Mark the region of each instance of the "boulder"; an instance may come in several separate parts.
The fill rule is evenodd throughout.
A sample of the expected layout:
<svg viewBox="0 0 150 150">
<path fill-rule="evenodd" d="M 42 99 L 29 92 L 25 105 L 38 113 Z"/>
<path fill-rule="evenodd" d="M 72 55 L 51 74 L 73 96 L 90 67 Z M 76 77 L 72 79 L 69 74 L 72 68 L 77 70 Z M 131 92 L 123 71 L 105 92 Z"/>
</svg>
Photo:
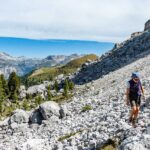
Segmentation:
<svg viewBox="0 0 150 150">
<path fill-rule="evenodd" d="M 59 112 L 60 108 L 58 104 L 57 103 L 52 101 L 47 101 L 49 102 L 46 102 L 40 105 L 39 109 L 42 114 L 43 118 L 47 120 L 48 119 L 49 119 L 54 115 L 58 117 L 60 117 L 60 113 Z"/>
<path fill-rule="evenodd" d="M 59 111 L 60 115 L 60 119 L 64 118 L 67 114 L 68 116 L 68 112 L 66 106 L 64 105 L 65 106 L 61 106 Z"/>
<path fill-rule="evenodd" d="M 61 74 L 57 76 L 56 79 L 57 80 L 62 80 L 64 78 L 64 74 Z"/>
<path fill-rule="evenodd" d="M 32 86 L 27 89 L 27 94 L 33 95 L 34 94 L 40 94 L 42 97 L 43 99 L 43 96 L 47 95 L 46 94 L 46 90 L 47 92 L 46 86 L 43 84 L 39 84 L 41 85 L 36 85 Z"/>
<path fill-rule="evenodd" d="M 146 130 L 147 134 L 149 134 L 150 136 L 150 125 L 148 125 Z"/>
<path fill-rule="evenodd" d="M 10 124 L 15 123 L 21 124 L 22 123 L 28 123 L 29 121 L 29 114 L 25 111 L 21 109 L 18 109 L 14 111 L 12 115 L 9 119 L 9 122 Z"/>
<path fill-rule="evenodd" d="M 26 97 L 26 90 L 25 86 L 21 85 L 23 86 L 20 86 L 19 93 L 19 98 L 22 99 Z"/>
<path fill-rule="evenodd" d="M 36 109 L 36 110 L 32 112 L 29 118 L 30 122 L 30 123 L 34 123 L 41 124 L 43 119 L 44 119 L 40 111 L 38 110 L 40 109 Z"/>
</svg>

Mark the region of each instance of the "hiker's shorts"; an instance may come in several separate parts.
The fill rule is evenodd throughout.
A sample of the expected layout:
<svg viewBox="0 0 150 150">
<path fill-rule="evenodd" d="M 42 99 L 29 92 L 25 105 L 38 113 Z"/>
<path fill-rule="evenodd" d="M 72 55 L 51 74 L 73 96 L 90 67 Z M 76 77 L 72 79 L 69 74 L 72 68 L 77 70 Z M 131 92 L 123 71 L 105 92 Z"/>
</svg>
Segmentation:
<svg viewBox="0 0 150 150">
<path fill-rule="evenodd" d="M 135 98 L 134 96 L 134 99 L 131 95 L 130 98 L 130 104 L 132 108 L 134 106 L 139 107 L 141 103 L 141 96 L 139 94 L 139 96 Z"/>
</svg>

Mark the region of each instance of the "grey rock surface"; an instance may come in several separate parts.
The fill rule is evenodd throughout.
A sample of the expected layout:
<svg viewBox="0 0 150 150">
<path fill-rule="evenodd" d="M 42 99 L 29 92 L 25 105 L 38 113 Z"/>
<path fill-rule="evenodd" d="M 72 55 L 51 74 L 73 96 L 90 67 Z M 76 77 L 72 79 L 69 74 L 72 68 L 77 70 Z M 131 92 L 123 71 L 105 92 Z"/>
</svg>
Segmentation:
<svg viewBox="0 0 150 150">
<path fill-rule="evenodd" d="M 9 120 L 10 124 L 15 123 L 21 124 L 22 123 L 28 123 L 29 121 L 29 114 L 25 111 L 20 109 L 16 109 L 18 110 L 15 110 Z"/>
<path fill-rule="evenodd" d="M 51 101 L 47 102 L 46 102 L 40 105 L 39 108 L 39 109 L 42 114 L 43 118 L 47 120 L 48 119 L 52 117 L 54 115 L 59 117 L 60 115 L 59 111 L 60 109 L 59 105 L 55 102 Z"/>
</svg>

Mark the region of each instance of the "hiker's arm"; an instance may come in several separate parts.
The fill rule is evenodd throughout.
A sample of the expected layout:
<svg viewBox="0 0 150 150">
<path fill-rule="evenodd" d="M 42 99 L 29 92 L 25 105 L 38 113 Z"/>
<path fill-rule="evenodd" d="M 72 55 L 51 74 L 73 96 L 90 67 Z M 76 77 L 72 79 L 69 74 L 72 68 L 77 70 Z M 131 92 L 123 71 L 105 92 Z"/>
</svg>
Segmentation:
<svg viewBox="0 0 150 150">
<path fill-rule="evenodd" d="M 129 96 L 130 88 L 127 88 L 126 91 L 126 103 L 129 104 Z"/>
<path fill-rule="evenodd" d="M 144 95 L 144 90 L 143 86 L 141 86 L 141 90 L 143 95 Z"/>
</svg>

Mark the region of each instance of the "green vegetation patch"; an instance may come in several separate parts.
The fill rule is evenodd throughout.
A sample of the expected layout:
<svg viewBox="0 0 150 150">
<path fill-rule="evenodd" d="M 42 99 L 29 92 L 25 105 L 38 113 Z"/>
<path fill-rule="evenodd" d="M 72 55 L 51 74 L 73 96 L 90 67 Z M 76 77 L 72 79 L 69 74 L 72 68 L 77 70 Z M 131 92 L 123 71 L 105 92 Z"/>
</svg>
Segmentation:
<svg viewBox="0 0 150 150">
<path fill-rule="evenodd" d="M 71 138 L 73 136 L 74 136 L 79 133 L 83 132 L 83 130 L 78 130 L 80 131 L 70 133 L 61 137 L 58 138 L 58 141 L 63 141 L 63 140 Z"/>
<path fill-rule="evenodd" d="M 75 59 L 71 61 L 65 65 L 64 66 L 50 67 L 41 68 L 37 70 L 33 71 L 29 74 L 22 78 L 23 83 L 24 83 L 28 86 L 34 85 L 42 83 L 42 82 L 48 80 L 46 81 L 50 81 L 54 80 L 55 77 L 61 74 L 68 75 L 68 74 L 76 72 L 76 70 L 82 66 L 85 62 L 89 60 L 94 61 L 98 59 L 98 56 L 97 56 L 93 54 L 89 54 L 91 55 L 87 55 L 80 58 Z"/>
<path fill-rule="evenodd" d="M 86 112 L 87 111 L 92 110 L 92 106 L 90 105 L 86 105 L 82 108 L 82 112 Z"/>
<path fill-rule="evenodd" d="M 96 149 L 99 150 L 116 150 L 118 145 L 118 144 L 117 140 L 113 139 L 108 139 L 104 145 L 100 148 Z"/>
</svg>

